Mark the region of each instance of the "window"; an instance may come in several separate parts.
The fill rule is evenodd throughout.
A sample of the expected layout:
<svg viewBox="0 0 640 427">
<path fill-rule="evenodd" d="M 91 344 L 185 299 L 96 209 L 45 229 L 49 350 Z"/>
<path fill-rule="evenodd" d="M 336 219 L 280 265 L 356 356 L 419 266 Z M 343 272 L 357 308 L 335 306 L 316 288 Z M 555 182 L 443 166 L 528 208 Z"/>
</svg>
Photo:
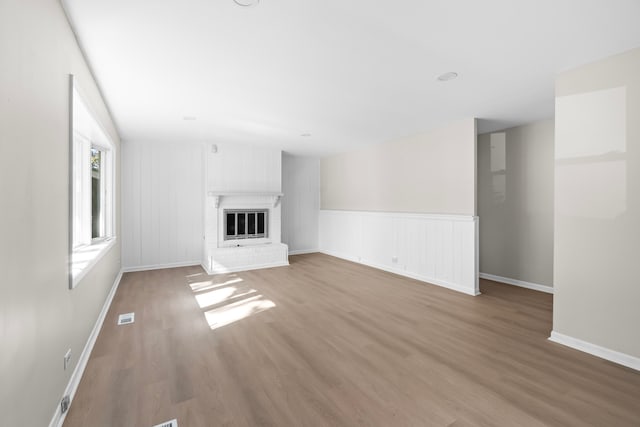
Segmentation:
<svg viewBox="0 0 640 427">
<path fill-rule="evenodd" d="M 70 172 L 71 180 L 70 224 L 71 268 L 70 286 L 73 288 L 86 273 L 114 243 L 114 145 L 92 114 L 72 79 L 71 162 Z"/>
<path fill-rule="evenodd" d="M 105 233 L 105 213 L 103 207 L 105 207 L 105 203 L 102 203 L 102 199 L 104 183 L 103 173 L 105 168 L 103 164 L 103 159 L 106 159 L 106 153 L 98 148 L 92 147 L 90 152 L 91 160 L 91 169 L 92 185 L 91 189 L 92 199 L 91 201 L 92 205 L 92 229 L 91 238 L 97 238 L 104 237 Z"/>
<path fill-rule="evenodd" d="M 268 210 L 224 210 L 225 226 L 225 240 L 236 239 L 242 239 L 263 238 L 268 237 L 267 232 Z"/>
</svg>

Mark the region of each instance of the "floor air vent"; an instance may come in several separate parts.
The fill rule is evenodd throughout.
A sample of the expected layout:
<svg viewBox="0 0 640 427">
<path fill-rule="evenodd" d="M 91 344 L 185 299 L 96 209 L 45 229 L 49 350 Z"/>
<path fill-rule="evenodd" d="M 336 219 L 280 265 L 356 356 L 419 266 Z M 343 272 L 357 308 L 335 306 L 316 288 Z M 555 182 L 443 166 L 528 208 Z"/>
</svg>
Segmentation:
<svg viewBox="0 0 640 427">
<path fill-rule="evenodd" d="M 135 313 L 125 313 L 127 314 L 123 314 L 119 315 L 117 325 L 124 325 L 132 323 L 134 323 Z"/>
<path fill-rule="evenodd" d="M 152 427 L 178 427 L 177 420 L 178 419 L 174 419 L 174 420 L 164 422 Z"/>
</svg>

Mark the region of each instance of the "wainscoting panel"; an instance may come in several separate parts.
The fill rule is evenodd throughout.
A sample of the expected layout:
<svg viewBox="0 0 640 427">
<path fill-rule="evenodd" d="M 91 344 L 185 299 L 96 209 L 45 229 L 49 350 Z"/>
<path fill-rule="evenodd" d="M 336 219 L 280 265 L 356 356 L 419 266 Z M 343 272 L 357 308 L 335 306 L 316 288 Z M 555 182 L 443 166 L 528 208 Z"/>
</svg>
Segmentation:
<svg viewBox="0 0 640 427">
<path fill-rule="evenodd" d="M 356 215 L 355 220 L 361 222 L 361 258 L 372 264 L 379 265 L 391 264 L 393 257 L 398 255 L 398 242 L 397 223 L 396 218 L 391 216 L 373 215 Z"/>
<path fill-rule="evenodd" d="M 477 233 L 477 217 L 461 215 L 442 215 L 320 210 L 320 250 L 325 253 L 452 289 L 472 295 L 479 294 L 478 282 Z"/>
<path fill-rule="evenodd" d="M 122 264 L 124 269 L 133 270 L 148 267 L 153 268 L 192 264 L 201 258 L 203 237 L 203 198 L 202 145 L 181 142 L 169 143 L 128 141 L 122 144 L 122 204 L 121 208 Z"/>
</svg>

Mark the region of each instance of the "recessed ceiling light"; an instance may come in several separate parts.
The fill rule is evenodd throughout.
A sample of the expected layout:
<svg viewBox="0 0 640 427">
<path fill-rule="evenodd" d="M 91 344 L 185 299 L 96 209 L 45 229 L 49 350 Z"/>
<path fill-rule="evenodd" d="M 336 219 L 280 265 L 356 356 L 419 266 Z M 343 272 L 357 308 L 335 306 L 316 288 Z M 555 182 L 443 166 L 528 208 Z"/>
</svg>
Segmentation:
<svg viewBox="0 0 640 427">
<path fill-rule="evenodd" d="M 245 7 L 252 7 L 258 5 L 259 1 L 260 0 L 233 0 L 238 6 Z"/>
<path fill-rule="evenodd" d="M 183 116 L 183 120 L 188 121 L 192 121 L 196 120 L 196 117 L 194 116 Z"/>
<path fill-rule="evenodd" d="M 458 77 L 458 73 L 454 72 L 447 72 L 443 74 L 442 74 L 437 77 L 437 80 L 442 81 L 449 81 L 457 78 Z"/>
<path fill-rule="evenodd" d="M 311 133 L 304 133 L 300 135 L 303 137 L 310 137 L 311 135 Z"/>
</svg>

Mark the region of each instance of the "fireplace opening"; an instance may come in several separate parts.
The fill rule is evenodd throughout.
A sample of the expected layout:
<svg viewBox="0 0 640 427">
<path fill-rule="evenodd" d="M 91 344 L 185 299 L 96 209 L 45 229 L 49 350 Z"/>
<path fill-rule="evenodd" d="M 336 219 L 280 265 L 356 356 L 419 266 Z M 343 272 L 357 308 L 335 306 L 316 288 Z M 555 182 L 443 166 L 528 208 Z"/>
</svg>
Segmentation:
<svg viewBox="0 0 640 427">
<path fill-rule="evenodd" d="M 225 233 L 224 240 L 244 239 L 263 238 L 268 237 L 268 210 L 228 210 L 224 209 L 224 227 Z"/>
</svg>

